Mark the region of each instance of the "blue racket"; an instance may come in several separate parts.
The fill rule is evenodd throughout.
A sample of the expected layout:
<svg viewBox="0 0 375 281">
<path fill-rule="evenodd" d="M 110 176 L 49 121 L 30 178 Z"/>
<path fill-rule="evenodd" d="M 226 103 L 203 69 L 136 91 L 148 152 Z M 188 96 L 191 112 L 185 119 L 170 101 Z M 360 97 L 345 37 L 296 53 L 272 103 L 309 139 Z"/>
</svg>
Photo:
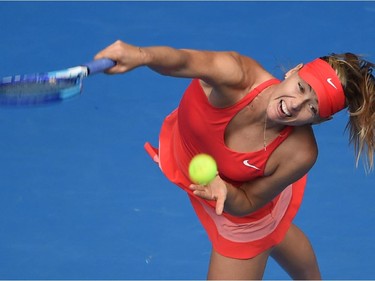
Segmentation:
<svg viewBox="0 0 375 281">
<path fill-rule="evenodd" d="M 6 77 L 0 79 L 0 105 L 19 106 L 23 106 L 54 103 L 60 102 L 78 95 L 82 92 L 82 82 L 85 77 L 93 74 L 102 72 L 114 66 L 115 62 L 109 59 L 101 59 L 92 61 L 81 66 L 78 66 L 62 70 L 44 73 L 39 73 L 23 75 L 18 75 Z"/>
</svg>

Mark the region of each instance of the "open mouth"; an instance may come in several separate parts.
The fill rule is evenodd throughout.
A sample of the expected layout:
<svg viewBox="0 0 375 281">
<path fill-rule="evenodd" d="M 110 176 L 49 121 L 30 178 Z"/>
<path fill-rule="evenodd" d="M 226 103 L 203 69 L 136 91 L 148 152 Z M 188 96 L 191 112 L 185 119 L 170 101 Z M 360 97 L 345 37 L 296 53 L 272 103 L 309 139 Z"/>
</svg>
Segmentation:
<svg viewBox="0 0 375 281">
<path fill-rule="evenodd" d="M 288 110 L 288 109 L 284 101 L 282 99 L 280 102 L 280 111 L 285 115 L 288 117 L 291 117 L 292 115 Z"/>
</svg>

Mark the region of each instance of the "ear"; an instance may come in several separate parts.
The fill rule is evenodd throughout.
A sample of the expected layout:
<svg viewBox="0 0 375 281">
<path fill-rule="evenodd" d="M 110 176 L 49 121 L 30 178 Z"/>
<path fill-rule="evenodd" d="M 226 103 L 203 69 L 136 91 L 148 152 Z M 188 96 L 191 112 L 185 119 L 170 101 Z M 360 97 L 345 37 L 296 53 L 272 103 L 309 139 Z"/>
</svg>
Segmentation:
<svg viewBox="0 0 375 281">
<path fill-rule="evenodd" d="M 296 72 L 298 72 L 303 66 L 303 64 L 301 63 L 299 64 L 293 68 L 291 69 L 287 72 L 286 71 L 285 78 L 286 80 L 288 77 Z"/>
</svg>

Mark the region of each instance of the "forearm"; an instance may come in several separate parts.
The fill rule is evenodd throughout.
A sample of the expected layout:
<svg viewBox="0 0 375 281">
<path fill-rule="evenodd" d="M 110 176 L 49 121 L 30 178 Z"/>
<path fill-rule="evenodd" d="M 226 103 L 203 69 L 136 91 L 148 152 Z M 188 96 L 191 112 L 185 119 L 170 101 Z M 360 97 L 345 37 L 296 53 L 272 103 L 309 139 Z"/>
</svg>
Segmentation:
<svg viewBox="0 0 375 281">
<path fill-rule="evenodd" d="M 238 188 L 231 185 L 227 183 L 226 185 L 227 187 L 227 197 L 225 202 L 224 209 L 225 212 L 234 216 L 239 216 L 239 217 L 247 215 L 255 211 L 259 208 L 253 201 L 251 197 L 250 199 L 247 194 L 242 188 Z"/>
<path fill-rule="evenodd" d="M 189 59 L 189 55 L 187 51 L 164 46 L 155 46 L 153 47 L 145 47 L 139 48 L 143 61 L 143 65 L 148 67 L 153 70 L 163 75 L 174 76 L 188 76 L 187 69 Z"/>
<path fill-rule="evenodd" d="M 236 85 L 236 90 L 239 86 L 239 83 L 243 82 L 244 73 L 246 72 L 243 68 L 242 56 L 234 52 L 216 52 L 199 50 L 183 49 L 177 49 L 165 46 L 138 47 L 121 41 L 117 41 L 103 50 L 96 55 L 94 59 L 99 59 L 105 57 L 116 61 L 116 65 L 106 72 L 112 74 L 123 73 L 130 71 L 138 67 L 145 66 L 163 75 L 190 78 L 198 78 L 203 80 L 213 86 L 221 86 Z"/>
<path fill-rule="evenodd" d="M 184 50 L 180 50 L 169 47 L 161 47 L 157 46 L 151 47 L 139 47 L 120 41 L 116 41 L 116 42 L 104 49 L 95 56 L 95 59 L 99 59 L 105 57 L 116 61 L 116 66 L 115 66 L 106 72 L 113 74 L 127 72 L 142 66 L 146 66 L 163 75 L 181 76 L 187 73 L 189 58 L 188 52 Z"/>
</svg>

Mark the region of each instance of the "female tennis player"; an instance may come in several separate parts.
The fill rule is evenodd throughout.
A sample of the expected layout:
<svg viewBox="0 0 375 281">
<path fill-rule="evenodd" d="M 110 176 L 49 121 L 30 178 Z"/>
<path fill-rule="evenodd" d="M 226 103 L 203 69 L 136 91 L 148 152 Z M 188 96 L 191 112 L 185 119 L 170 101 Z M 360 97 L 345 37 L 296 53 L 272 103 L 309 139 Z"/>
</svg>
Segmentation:
<svg viewBox="0 0 375 281">
<path fill-rule="evenodd" d="M 336 113 L 348 107 L 349 115 L 350 140 L 354 143 L 357 158 L 364 156 L 369 168 L 373 168 L 373 154 L 375 146 L 375 105 L 374 77 L 371 72 L 374 65 L 351 53 L 330 55 L 316 59 L 304 65 L 300 64 L 287 72 L 284 81 L 278 80 L 253 59 L 234 52 L 220 52 L 179 49 L 161 46 L 140 48 L 118 40 L 97 54 L 96 59 L 107 57 L 118 62 L 108 73 L 123 73 L 144 65 L 163 75 L 191 78 L 191 82 L 185 91 L 178 107 L 164 120 L 160 134 L 159 150 L 147 144 L 146 148 L 156 161 L 167 178 L 187 192 L 196 213 L 213 245 L 207 279 L 262 279 L 267 260 L 271 255 L 293 279 L 320 279 L 321 275 L 315 255 L 309 240 L 299 228 L 292 223 L 301 203 L 306 182 L 306 175 L 316 161 L 318 150 L 311 126 L 329 119 Z M 219 174 L 211 183 L 205 186 L 192 184 L 188 175 L 188 165 L 193 156 L 199 153 L 211 154 L 217 161 Z"/>
</svg>

